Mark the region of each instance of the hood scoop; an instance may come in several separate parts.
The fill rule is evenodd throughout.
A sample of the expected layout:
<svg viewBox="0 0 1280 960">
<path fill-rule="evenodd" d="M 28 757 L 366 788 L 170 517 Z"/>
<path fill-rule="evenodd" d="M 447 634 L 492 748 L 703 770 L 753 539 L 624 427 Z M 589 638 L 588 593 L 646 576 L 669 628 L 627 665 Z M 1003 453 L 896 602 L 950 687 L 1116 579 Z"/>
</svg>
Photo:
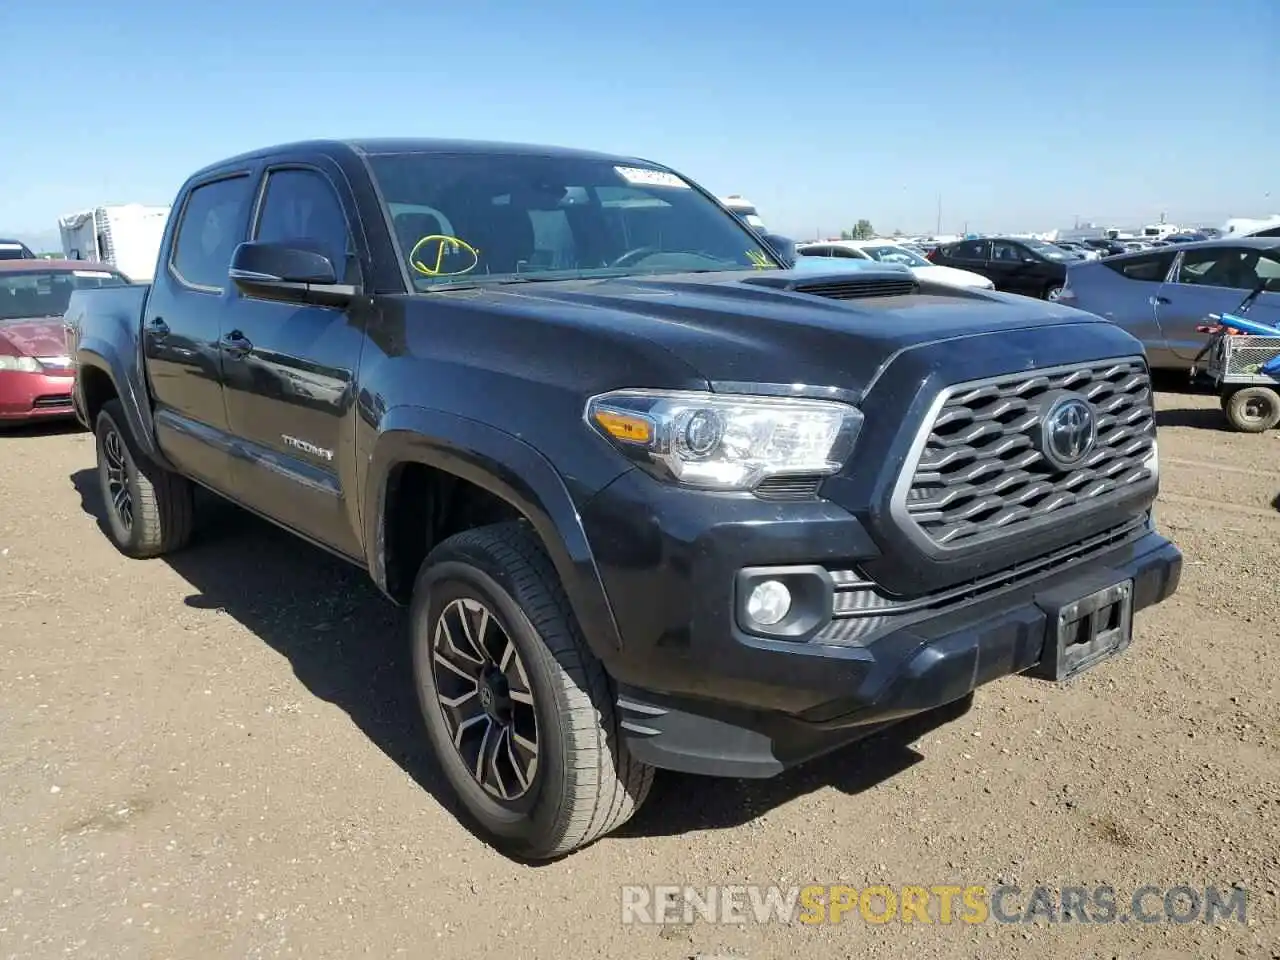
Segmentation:
<svg viewBox="0 0 1280 960">
<path fill-rule="evenodd" d="M 843 300 L 904 296 L 919 293 L 919 286 L 913 275 L 900 271 L 869 268 L 852 275 L 846 271 L 837 274 L 814 276 L 771 276 L 765 275 L 746 278 L 742 282 L 832 299 Z"/>
</svg>

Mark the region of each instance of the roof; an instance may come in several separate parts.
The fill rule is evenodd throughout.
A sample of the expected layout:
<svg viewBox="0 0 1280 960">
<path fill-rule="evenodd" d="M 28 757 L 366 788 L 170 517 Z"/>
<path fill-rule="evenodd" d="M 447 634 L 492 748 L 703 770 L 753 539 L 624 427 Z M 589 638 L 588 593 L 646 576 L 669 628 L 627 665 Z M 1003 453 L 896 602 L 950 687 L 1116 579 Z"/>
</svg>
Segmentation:
<svg viewBox="0 0 1280 960">
<path fill-rule="evenodd" d="M 0 260 L 0 273 L 36 271 L 52 272 L 91 271 L 110 271 L 114 273 L 120 272 L 114 265 L 95 261 L 77 260 L 47 259 L 26 259 Z"/>
<path fill-rule="evenodd" d="M 500 154 L 596 160 L 618 163 L 654 163 L 640 158 L 555 146 L 491 141 L 421 138 L 359 138 L 355 139 L 312 140 L 284 143 L 260 148 L 215 162 L 198 171 L 196 176 L 230 165 L 246 162 L 277 154 L 310 152 L 324 154 L 344 153 L 369 156 L 374 155 L 404 153 L 470 154 Z"/>
<path fill-rule="evenodd" d="M 1166 246 L 1139 250 L 1116 255 L 1106 259 L 1115 260 L 1134 258 L 1149 255 L 1155 252 L 1175 252 L 1185 250 L 1228 248 L 1247 248 L 1261 250 L 1275 250 L 1280 248 L 1280 237 L 1229 237 L 1218 239 L 1174 243 Z"/>
</svg>

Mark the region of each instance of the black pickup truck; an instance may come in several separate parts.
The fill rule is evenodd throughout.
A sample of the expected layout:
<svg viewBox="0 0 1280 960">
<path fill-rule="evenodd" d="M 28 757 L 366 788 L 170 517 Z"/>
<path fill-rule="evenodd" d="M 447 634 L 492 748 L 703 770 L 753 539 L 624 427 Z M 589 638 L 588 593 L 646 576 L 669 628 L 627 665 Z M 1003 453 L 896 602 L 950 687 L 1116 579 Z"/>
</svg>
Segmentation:
<svg viewBox="0 0 1280 960">
<path fill-rule="evenodd" d="M 450 783 L 487 839 L 529 859 L 560 856 L 621 825 L 645 799 L 656 767 L 721 776 L 766 777 L 915 714 L 968 703 L 976 686 L 1015 673 L 1061 681 L 1129 647 L 1133 614 L 1176 590 L 1182 555 L 1152 525 L 1159 474 L 1152 394 L 1141 345 L 1117 326 L 1082 312 L 1013 295 L 926 285 L 897 270 L 799 274 L 695 182 L 647 160 L 540 147 L 430 141 L 303 142 L 242 155 L 197 172 L 178 193 L 152 284 L 75 293 L 69 311 L 77 415 L 94 433 L 110 535 L 128 557 L 152 557 L 182 548 L 193 532 L 193 484 L 201 485 L 366 569 L 389 599 L 410 606 L 414 671 L 427 733 Z"/>
</svg>

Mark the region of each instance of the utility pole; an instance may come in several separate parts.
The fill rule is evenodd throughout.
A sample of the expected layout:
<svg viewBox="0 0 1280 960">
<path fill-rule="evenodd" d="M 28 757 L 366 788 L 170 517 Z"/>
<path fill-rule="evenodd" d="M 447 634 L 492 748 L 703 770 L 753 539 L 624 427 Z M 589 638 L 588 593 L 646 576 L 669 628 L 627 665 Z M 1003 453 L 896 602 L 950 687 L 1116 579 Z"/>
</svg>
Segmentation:
<svg viewBox="0 0 1280 960">
<path fill-rule="evenodd" d="M 937 212 L 935 236 L 941 236 L 942 212 L 942 200 L 940 192 L 937 198 Z"/>
</svg>

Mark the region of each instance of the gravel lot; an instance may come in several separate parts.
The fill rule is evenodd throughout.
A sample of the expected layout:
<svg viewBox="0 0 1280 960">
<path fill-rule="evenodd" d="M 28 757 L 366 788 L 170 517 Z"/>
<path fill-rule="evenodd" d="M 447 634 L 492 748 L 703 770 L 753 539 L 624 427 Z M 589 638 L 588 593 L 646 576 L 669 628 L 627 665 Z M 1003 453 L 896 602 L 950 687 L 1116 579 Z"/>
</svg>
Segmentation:
<svg viewBox="0 0 1280 960">
<path fill-rule="evenodd" d="M 0 439 L 0 957 L 394 956 L 510 957 L 1280 957 L 1280 511 L 1280 432 L 1254 437 L 1223 431 L 1214 397 L 1161 394 L 1163 489 L 1159 521 L 1188 558 L 1179 595 L 1139 617 L 1132 650 L 1061 689 L 1017 677 L 983 688 L 969 714 L 938 730 L 900 730 L 767 783 L 662 777 L 648 806 L 624 831 L 556 864 L 527 867 L 496 854 L 456 821 L 437 785 L 412 698 L 402 617 L 357 572 L 224 504 L 203 510 L 199 543 L 166 561 L 131 562 L 118 555 L 97 528 L 91 437 L 74 429 L 23 430 Z M 621 884 L 747 884 L 1113 884 L 1124 896 L 1143 884 L 1247 887 L 1249 924 L 868 925 L 853 912 L 841 925 L 625 926 L 620 922 Z"/>
</svg>

